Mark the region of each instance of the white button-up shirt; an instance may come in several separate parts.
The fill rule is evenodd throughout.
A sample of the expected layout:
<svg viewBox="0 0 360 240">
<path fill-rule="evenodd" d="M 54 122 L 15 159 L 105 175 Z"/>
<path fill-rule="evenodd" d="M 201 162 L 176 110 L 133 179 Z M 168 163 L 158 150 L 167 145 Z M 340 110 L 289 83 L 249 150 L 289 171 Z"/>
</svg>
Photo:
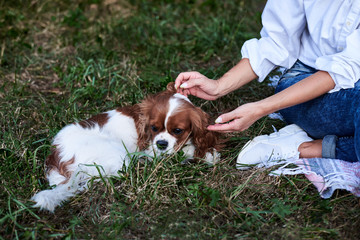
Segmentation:
<svg viewBox="0 0 360 240">
<path fill-rule="evenodd" d="M 289 69 L 295 62 L 298 59 L 307 65 L 319 70 L 325 71 L 330 74 L 336 85 L 331 92 L 347 88 L 352 88 L 360 78 L 360 0 L 268 0 L 262 15 L 262 21 L 263 27 L 260 33 L 261 39 L 251 39 L 245 42 L 241 51 L 243 58 L 248 58 L 253 69 L 261 81 L 277 66 L 281 66 Z"/>
</svg>

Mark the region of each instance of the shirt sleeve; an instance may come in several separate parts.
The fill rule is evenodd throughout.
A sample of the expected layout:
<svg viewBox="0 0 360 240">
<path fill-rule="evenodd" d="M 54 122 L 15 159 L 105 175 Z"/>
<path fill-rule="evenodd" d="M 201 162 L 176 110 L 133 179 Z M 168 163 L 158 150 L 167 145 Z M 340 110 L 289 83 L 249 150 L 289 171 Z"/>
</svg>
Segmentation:
<svg viewBox="0 0 360 240">
<path fill-rule="evenodd" d="M 251 39 L 245 42 L 241 50 L 242 58 L 248 58 L 253 70 L 259 78 L 259 81 L 263 81 L 268 74 L 277 66 L 289 68 L 293 65 L 299 56 L 301 36 L 306 26 L 306 22 L 303 4 L 303 0 L 269 0 L 264 9 L 262 16 L 262 21 L 263 27 L 260 33 L 261 37 L 260 39 Z"/>
<path fill-rule="evenodd" d="M 317 59 L 315 64 L 317 69 L 328 72 L 334 81 L 335 83 L 335 88 L 329 92 L 334 92 L 340 90 L 340 89 L 353 88 L 355 84 L 360 78 L 360 56 L 359 52 L 360 46 L 360 29 L 357 29 L 346 38 L 346 46 L 343 51 L 330 55 L 322 56 Z"/>
</svg>

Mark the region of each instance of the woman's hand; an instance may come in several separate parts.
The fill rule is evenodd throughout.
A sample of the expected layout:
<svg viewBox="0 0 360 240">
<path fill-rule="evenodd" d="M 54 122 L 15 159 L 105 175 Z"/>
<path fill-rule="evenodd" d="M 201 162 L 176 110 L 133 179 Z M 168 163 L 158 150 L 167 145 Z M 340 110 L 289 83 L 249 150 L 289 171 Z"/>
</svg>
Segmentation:
<svg viewBox="0 0 360 240">
<path fill-rule="evenodd" d="M 252 69 L 248 58 L 244 58 L 236 65 L 226 73 L 222 77 L 217 80 L 212 80 L 201 74 L 197 72 L 184 72 L 178 75 L 175 82 L 175 86 L 178 92 L 186 96 L 191 95 L 207 100 L 215 100 L 239 88 L 253 80 L 258 77 L 257 76 Z"/>
<path fill-rule="evenodd" d="M 208 130 L 222 132 L 234 132 L 243 131 L 249 128 L 253 123 L 259 119 L 264 116 L 260 106 L 257 101 L 253 103 L 248 103 L 243 105 L 228 113 L 222 115 L 217 118 L 215 122 L 217 124 L 208 126 Z"/>
<path fill-rule="evenodd" d="M 203 75 L 197 72 L 184 72 L 179 74 L 175 81 L 175 87 L 178 93 L 180 93 L 186 96 L 191 95 L 207 100 L 215 100 L 220 97 L 219 90 L 218 81 L 210 79 Z"/>
</svg>

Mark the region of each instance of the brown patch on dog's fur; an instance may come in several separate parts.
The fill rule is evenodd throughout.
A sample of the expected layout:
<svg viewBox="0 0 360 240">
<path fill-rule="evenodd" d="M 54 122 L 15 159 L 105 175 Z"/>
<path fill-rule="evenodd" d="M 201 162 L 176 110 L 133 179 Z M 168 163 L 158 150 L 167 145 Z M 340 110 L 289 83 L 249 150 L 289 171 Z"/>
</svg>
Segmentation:
<svg viewBox="0 0 360 240">
<path fill-rule="evenodd" d="M 48 174 L 52 171 L 56 171 L 61 175 L 65 177 L 67 179 L 60 183 L 60 184 L 64 184 L 68 182 L 71 176 L 72 172 L 68 170 L 68 166 L 74 163 L 75 162 L 75 158 L 73 157 L 69 160 L 62 162 L 60 162 L 60 155 L 57 145 L 56 148 L 52 149 L 52 152 L 48 157 L 45 162 L 46 168 L 46 173 Z"/>
<path fill-rule="evenodd" d="M 68 170 L 68 166 L 74 163 L 75 161 L 75 157 L 72 157 L 71 159 L 65 162 L 61 162 L 58 169 L 60 174 L 64 176 L 67 179 L 60 183 L 63 184 L 64 184 L 68 182 L 69 181 L 72 174 L 72 172 Z"/>
<path fill-rule="evenodd" d="M 134 119 L 136 130 L 137 130 L 138 138 L 137 144 L 139 148 L 139 150 L 143 150 L 147 148 L 149 144 L 150 137 L 148 129 L 146 129 L 146 120 L 143 114 L 139 104 L 134 104 L 136 105 L 117 108 L 116 111 L 120 112 L 125 115 Z"/>
<path fill-rule="evenodd" d="M 105 125 L 109 119 L 109 117 L 107 113 L 100 113 L 86 120 L 85 120 L 78 122 L 79 125 L 84 128 L 89 128 L 93 127 L 97 124 L 101 127 Z"/>
<path fill-rule="evenodd" d="M 45 169 L 47 174 L 51 171 L 58 168 L 58 164 L 60 160 L 59 151 L 57 148 L 57 146 L 51 150 L 51 154 L 46 158 L 45 163 L 46 169 Z"/>
</svg>

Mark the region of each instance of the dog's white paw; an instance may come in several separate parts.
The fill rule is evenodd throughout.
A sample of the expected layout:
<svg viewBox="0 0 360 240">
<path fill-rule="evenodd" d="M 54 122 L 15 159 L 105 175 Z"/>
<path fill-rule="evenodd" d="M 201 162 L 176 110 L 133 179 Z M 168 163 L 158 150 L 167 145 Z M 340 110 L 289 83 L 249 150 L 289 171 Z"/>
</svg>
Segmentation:
<svg viewBox="0 0 360 240">
<path fill-rule="evenodd" d="M 213 148 L 213 152 L 207 152 L 204 159 L 207 163 L 211 165 L 215 165 L 216 163 L 220 161 L 220 156 L 221 156 L 219 152 L 218 152 L 214 149 Z"/>
<path fill-rule="evenodd" d="M 35 207 L 39 208 L 42 210 L 46 210 L 52 212 L 54 212 L 56 206 L 59 205 L 58 201 L 56 201 L 52 192 L 52 190 L 44 190 L 34 195 L 31 199 L 32 201 L 36 202 L 36 204 L 32 206 Z"/>
</svg>

